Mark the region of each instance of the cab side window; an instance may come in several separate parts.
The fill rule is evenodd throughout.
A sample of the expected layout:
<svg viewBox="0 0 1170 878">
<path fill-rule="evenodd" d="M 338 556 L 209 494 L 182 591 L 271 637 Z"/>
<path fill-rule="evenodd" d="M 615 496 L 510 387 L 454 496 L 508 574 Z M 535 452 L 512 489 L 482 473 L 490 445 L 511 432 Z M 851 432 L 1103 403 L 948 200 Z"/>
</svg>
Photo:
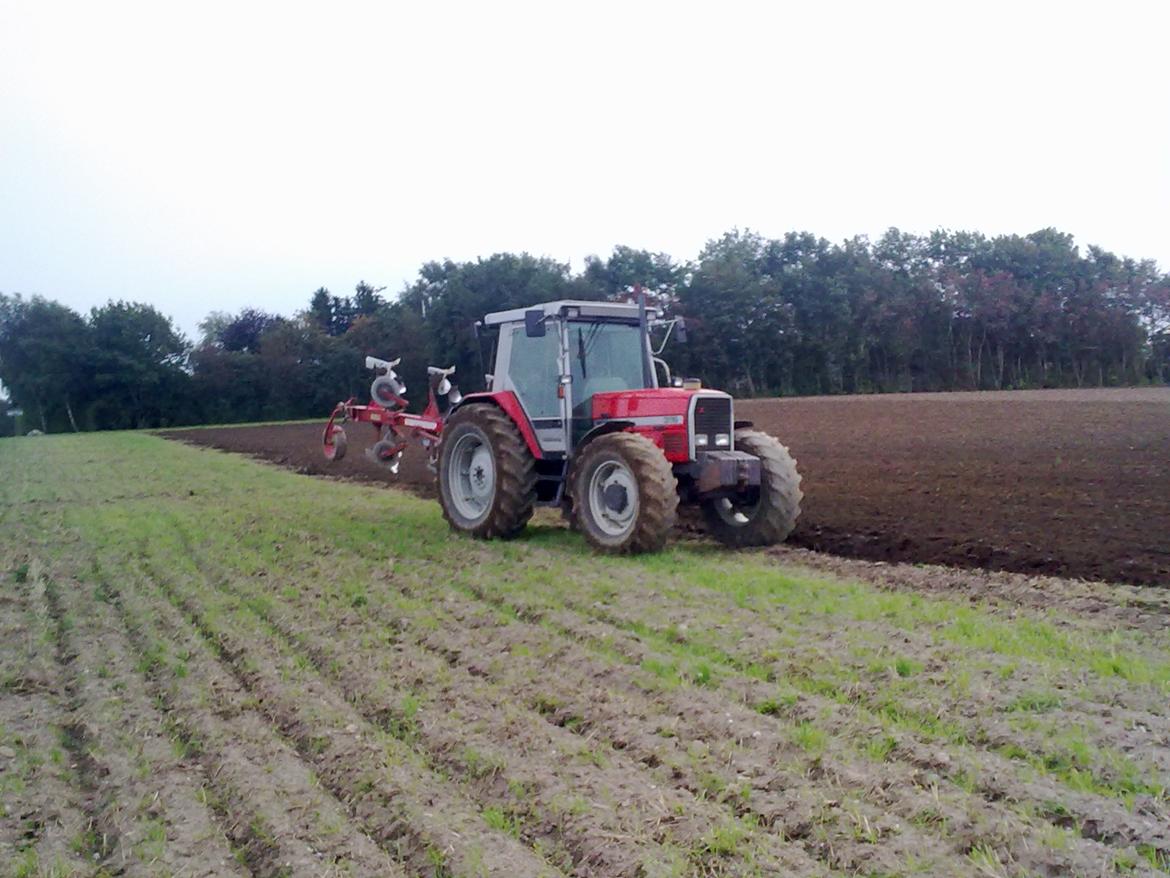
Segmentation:
<svg viewBox="0 0 1170 878">
<path fill-rule="evenodd" d="M 557 396 L 559 340 L 554 323 L 543 337 L 528 337 L 522 325 L 512 329 L 510 358 L 508 367 L 510 383 L 515 389 L 530 419 L 560 417 L 559 401 Z"/>
</svg>

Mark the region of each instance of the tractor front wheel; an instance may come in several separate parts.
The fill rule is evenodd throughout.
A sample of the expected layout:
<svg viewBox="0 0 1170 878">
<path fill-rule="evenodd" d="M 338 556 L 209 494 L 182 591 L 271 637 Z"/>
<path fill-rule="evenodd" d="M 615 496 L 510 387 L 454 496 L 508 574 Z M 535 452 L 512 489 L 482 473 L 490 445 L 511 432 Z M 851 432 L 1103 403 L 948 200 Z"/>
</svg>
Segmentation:
<svg viewBox="0 0 1170 878">
<path fill-rule="evenodd" d="M 801 479 L 794 460 L 786 447 L 773 437 L 762 432 L 750 430 L 737 430 L 735 434 L 735 448 L 758 457 L 761 465 L 761 483 L 756 497 L 749 501 L 724 497 L 703 501 L 702 508 L 708 531 L 723 544 L 734 547 L 765 546 L 782 542 L 791 534 L 799 517 L 802 494 L 800 487 Z"/>
<path fill-rule="evenodd" d="M 493 405 L 480 404 L 460 408 L 444 425 L 439 453 L 438 482 L 440 501 L 444 516 L 453 529 L 481 539 L 512 538 L 522 531 L 534 512 L 536 475 L 534 460 L 516 426 L 509 416 Z"/>
<path fill-rule="evenodd" d="M 605 552 L 622 554 L 658 551 L 663 547 L 675 523 L 678 503 L 677 482 L 662 450 L 646 437 L 634 433 L 620 432 L 601 436 L 587 445 L 574 465 L 571 481 L 574 520 L 578 528 L 595 548 Z"/>
</svg>

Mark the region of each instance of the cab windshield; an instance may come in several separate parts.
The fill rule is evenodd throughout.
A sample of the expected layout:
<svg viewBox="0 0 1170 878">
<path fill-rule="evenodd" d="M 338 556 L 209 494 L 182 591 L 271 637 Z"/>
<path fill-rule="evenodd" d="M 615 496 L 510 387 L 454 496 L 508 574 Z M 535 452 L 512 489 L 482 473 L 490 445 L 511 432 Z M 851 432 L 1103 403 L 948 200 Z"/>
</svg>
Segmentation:
<svg viewBox="0 0 1170 878">
<path fill-rule="evenodd" d="M 644 359 L 646 355 L 639 325 L 629 323 L 570 321 L 568 343 L 572 382 L 572 392 L 574 413 L 587 411 L 585 407 L 596 393 L 645 388 Z"/>
</svg>

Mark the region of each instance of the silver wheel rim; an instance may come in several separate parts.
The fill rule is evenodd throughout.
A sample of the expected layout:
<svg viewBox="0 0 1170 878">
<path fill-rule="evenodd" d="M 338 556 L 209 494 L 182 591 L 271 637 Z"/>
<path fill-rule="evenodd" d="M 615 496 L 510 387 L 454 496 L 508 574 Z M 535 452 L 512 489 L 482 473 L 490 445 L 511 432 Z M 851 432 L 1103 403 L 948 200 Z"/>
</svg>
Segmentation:
<svg viewBox="0 0 1170 878">
<path fill-rule="evenodd" d="M 714 507 L 718 515 L 724 522 L 733 527 L 742 527 L 747 525 L 751 519 L 750 513 L 754 511 L 756 503 L 749 506 L 741 506 L 734 503 L 729 498 L 718 498 L 714 503 Z"/>
<path fill-rule="evenodd" d="M 591 517 L 601 531 L 608 536 L 621 537 L 631 529 L 636 519 L 638 507 L 638 494 L 636 481 L 630 469 L 621 461 L 611 460 L 600 464 L 592 474 L 587 492 Z"/>
<path fill-rule="evenodd" d="M 447 484 L 452 503 L 459 515 L 468 520 L 478 519 L 487 513 L 493 500 L 496 478 L 494 460 L 490 448 L 481 436 L 469 432 L 458 439 L 451 453 L 447 479 Z"/>
</svg>

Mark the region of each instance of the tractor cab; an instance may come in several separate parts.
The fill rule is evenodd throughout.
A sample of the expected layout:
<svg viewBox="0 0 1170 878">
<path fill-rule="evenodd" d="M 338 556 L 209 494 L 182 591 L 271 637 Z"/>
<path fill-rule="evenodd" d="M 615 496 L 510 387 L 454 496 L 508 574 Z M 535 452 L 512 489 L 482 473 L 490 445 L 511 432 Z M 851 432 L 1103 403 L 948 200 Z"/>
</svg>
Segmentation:
<svg viewBox="0 0 1170 878">
<path fill-rule="evenodd" d="M 543 457 L 555 459 L 571 453 L 604 426 L 611 430 L 636 425 L 682 426 L 693 392 L 659 386 L 659 370 L 670 381 L 669 367 L 656 356 L 651 344 L 651 327 L 663 327 L 669 336 L 677 321 L 662 321 L 657 309 L 617 302 L 558 301 L 486 315 L 482 324 L 500 330 L 496 347 L 495 370 L 491 375 L 490 392 L 513 392 L 529 419 Z M 727 398 L 727 414 L 730 419 L 730 396 L 708 392 L 708 396 Z M 723 432 L 730 435 L 730 422 Z"/>
</svg>

